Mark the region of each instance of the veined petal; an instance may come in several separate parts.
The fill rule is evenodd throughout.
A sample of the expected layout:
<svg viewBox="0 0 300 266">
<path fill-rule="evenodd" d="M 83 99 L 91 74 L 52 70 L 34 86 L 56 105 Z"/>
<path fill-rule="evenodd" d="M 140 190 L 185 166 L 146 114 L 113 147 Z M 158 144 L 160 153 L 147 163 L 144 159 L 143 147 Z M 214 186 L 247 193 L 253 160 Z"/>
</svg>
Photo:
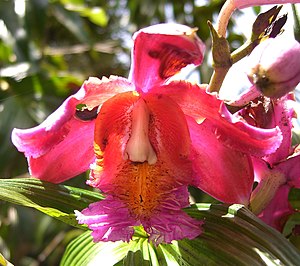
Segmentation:
<svg viewBox="0 0 300 266">
<path fill-rule="evenodd" d="M 201 234 L 202 230 L 201 227 L 204 222 L 199 220 L 194 219 L 187 215 L 182 209 L 189 206 L 188 199 L 188 192 L 187 187 L 183 186 L 170 192 L 168 199 L 164 201 L 160 207 L 159 212 L 151 217 L 150 219 L 142 222 L 146 232 L 149 233 L 149 240 L 153 242 L 157 245 L 161 243 L 171 243 L 172 240 L 180 240 L 186 238 L 193 239 Z"/>
<path fill-rule="evenodd" d="M 184 25 L 176 24 L 159 24 L 145 28 L 139 31 L 133 36 L 134 42 L 134 47 L 132 53 L 132 64 L 129 78 L 135 85 L 138 92 L 146 92 L 154 85 L 160 85 L 178 72 L 184 67 L 190 64 L 198 65 L 201 64 L 205 47 L 196 34 L 196 30 Z"/>
<path fill-rule="evenodd" d="M 90 229 L 93 230 L 92 235 L 95 242 L 102 241 L 115 241 L 122 240 L 127 242 L 131 239 L 134 232 L 133 226 L 137 226 L 140 225 L 139 221 L 136 221 L 132 215 L 130 215 L 128 208 L 124 202 L 112 196 L 108 196 L 107 198 L 101 201 L 90 204 L 88 208 L 84 209 L 82 212 L 76 211 L 75 212 L 77 219 L 80 224 L 87 224 Z"/>
<path fill-rule="evenodd" d="M 216 137 L 223 141 L 225 145 L 233 149 L 238 150 L 244 153 L 260 157 L 273 153 L 280 146 L 282 139 L 280 128 L 263 129 L 252 126 L 244 122 L 240 117 L 236 117 L 229 113 L 224 103 L 213 93 L 207 93 L 205 85 L 198 86 L 197 84 L 193 84 L 181 81 L 181 82 L 176 81 L 169 84 L 161 86 L 160 88 L 154 88 L 151 90 L 154 94 L 159 90 L 161 94 L 167 95 L 179 105 L 185 114 L 192 117 L 199 123 L 206 119 L 210 120 L 214 123 Z"/>
<path fill-rule="evenodd" d="M 28 160 L 30 173 L 35 177 L 55 183 L 59 183 L 87 170 L 90 164 L 94 160 L 93 147 L 93 142 L 94 120 L 82 121 L 76 117 L 76 106 L 80 104 L 85 104 L 89 110 L 99 105 L 116 93 L 132 89 L 132 85 L 123 78 L 112 77 L 109 79 L 105 78 L 101 80 L 95 78 L 91 78 L 85 82 L 79 91 L 65 100 L 61 106 L 42 123 L 34 128 L 26 129 L 14 129 L 12 133 L 12 141 L 20 152 L 24 152 Z"/>
<path fill-rule="evenodd" d="M 227 147 L 221 139 L 216 137 L 214 131 L 215 127 L 213 123 L 208 120 L 206 120 L 199 125 L 193 119 L 189 118 L 188 121 L 192 142 L 194 150 L 191 156 L 193 163 L 193 176 L 194 180 L 193 185 L 199 188 L 219 200 L 226 203 L 238 203 L 248 205 L 254 177 L 251 161 L 248 155 L 233 149 Z"/>
</svg>

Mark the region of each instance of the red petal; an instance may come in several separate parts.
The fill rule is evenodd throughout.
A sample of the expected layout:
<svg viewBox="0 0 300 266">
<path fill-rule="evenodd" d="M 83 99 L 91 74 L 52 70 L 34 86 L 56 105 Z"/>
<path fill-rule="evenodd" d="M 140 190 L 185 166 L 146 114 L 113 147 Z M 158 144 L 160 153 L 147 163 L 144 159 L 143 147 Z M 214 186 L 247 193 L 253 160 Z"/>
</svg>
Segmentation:
<svg viewBox="0 0 300 266">
<path fill-rule="evenodd" d="M 152 117 L 152 121 L 149 126 L 150 130 L 149 135 L 151 143 L 157 153 L 158 160 L 163 162 L 168 170 L 171 176 L 175 176 L 177 180 L 184 184 L 188 184 L 190 180 L 191 170 L 191 166 L 187 159 L 190 153 L 191 142 L 185 116 L 179 106 L 171 99 L 167 96 L 160 94 L 151 94 L 153 93 L 143 96 L 151 112 Z"/>
<path fill-rule="evenodd" d="M 132 80 L 138 91 L 146 92 L 154 85 L 158 85 L 164 82 L 164 81 L 178 72 L 184 67 L 190 64 L 198 65 L 203 61 L 204 46 L 200 39 L 196 35 L 195 30 L 183 25 L 175 24 L 158 24 L 138 31 L 134 36 L 134 46 L 132 54 L 132 66 L 130 76 L 130 80 Z"/>
<path fill-rule="evenodd" d="M 119 169 L 124 163 L 123 154 L 130 135 L 131 125 L 131 116 L 133 105 L 139 98 L 139 94 L 132 92 L 127 92 L 118 94 L 105 102 L 102 106 L 96 120 L 94 140 L 94 147 L 97 159 L 94 166 L 91 176 L 90 184 L 94 186 L 98 186 L 101 178 L 101 184 L 103 190 L 107 183 L 108 187 L 112 181 L 111 179 L 117 174 Z M 104 171 L 102 171 L 102 166 L 104 167 Z"/>
</svg>

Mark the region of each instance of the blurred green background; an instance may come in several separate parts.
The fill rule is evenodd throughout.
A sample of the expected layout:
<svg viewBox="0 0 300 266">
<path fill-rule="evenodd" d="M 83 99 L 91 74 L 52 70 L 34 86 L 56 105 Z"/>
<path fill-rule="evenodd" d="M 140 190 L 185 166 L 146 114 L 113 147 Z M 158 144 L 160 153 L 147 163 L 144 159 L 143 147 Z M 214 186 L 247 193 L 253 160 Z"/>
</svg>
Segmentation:
<svg viewBox="0 0 300 266">
<path fill-rule="evenodd" d="M 224 1 L 187 0 L 168 1 L 164 0 L 60 0 L 0 0 L 0 163 L 0 178 L 9 178 L 27 173 L 27 162 L 23 155 L 17 152 L 10 139 L 11 132 L 14 127 L 27 128 L 39 124 L 71 94 L 75 93 L 89 76 L 103 77 L 113 74 L 127 77 L 130 66 L 130 50 L 132 46 L 131 36 L 137 30 L 143 27 L 162 22 L 176 22 L 199 28 L 198 35 L 205 43 L 209 52 L 211 43 L 207 20 L 215 21 L 218 13 Z M 82 232 L 63 224 L 34 210 L 9 204 L 5 202 L 0 202 L 0 252 L 15 265 L 58 265 L 66 245 L 75 236 Z M 236 12 L 229 26 L 228 39 L 232 49 L 239 47 L 246 40 L 240 30 L 234 33 L 233 29 L 241 12 Z M 207 56 L 203 65 L 196 70 L 200 73 L 202 82 L 208 82 L 212 70 Z M 72 185 L 85 187 L 84 182 L 86 175 L 82 175 L 66 183 Z M 259 7 L 253 10 L 259 13 Z"/>
</svg>

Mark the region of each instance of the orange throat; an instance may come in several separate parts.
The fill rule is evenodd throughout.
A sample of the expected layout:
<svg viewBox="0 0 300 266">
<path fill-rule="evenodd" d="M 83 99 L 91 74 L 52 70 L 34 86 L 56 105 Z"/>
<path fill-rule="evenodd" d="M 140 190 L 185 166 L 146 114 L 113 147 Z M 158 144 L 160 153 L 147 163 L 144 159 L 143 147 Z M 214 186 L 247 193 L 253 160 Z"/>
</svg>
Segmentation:
<svg viewBox="0 0 300 266">
<path fill-rule="evenodd" d="M 164 175 L 159 163 L 150 166 L 147 162 L 141 163 L 135 163 L 128 161 L 127 162 L 117 176 L 118 184 L 117 189 L 112 192 L 117 197 L 118 197 L 123 201 L 127 203 L 129 211 L 138 218 L 146 219 L 152 216 L 153 214 L 161 204 L 163 200 L 165 192 L 171 189 L 170 181 L 170 178 L 167 174 L 166 170 Z"/>
</svg>

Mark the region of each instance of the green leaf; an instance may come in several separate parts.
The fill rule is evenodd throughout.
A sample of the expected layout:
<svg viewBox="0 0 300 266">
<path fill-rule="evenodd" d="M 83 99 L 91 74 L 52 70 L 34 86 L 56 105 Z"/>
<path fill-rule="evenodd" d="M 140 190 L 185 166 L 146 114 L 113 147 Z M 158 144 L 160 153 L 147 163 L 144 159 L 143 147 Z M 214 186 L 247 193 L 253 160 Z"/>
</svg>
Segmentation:
<svg viewBox="0 0 300 266">
<path fill-rule="evenodd" d="M 94 243 L 89 230 L 78 237 L 68 245 L 60 265 L 65 266 L 90 265 L 88 264 L 92 262 L 92 265 L 97 265 L 96 262 L 98 262 L 98 265 L 114 265 L 123 258 L 128 252 L 130 246 L 126 243 L 121 241 L 115 242 L 102 242 Z"/>
<path fill-rule="evenodd" d="M 6 260 L 4 256 L 0 253 L 0 265 L 3 266 L 13 266 L 10 262 Z"/>
<path fill-rule="evenodd" d="M 74 214 L 74 210 L 81 210 L 87 207 L 90 203 L 104 199 L 100 193 L 62 185 L 58 185 L 46 182 L 33 178 L 16 178 L 14 179 L 0 179 L 0 199 L 5 201 L 24 206 L 34 208 L 48 215 L 75 227 L 87 228 L 78 224 Z"/>
<path fill-rule="evenodd" d="M 72 12 L 59 5 L 53 5 L 53 13 L 54 15 L 60 23 L 66 27 L 70 32 L 72 32 L 75 37 L 81 42 L 86 44 L 90 44 L 90 36 L 89 36 L 87 28 L 86 28 L 83 20 L 80 16 L 80 15 L 74 12 Z"/>
<path fill-rule="evenodd" d="M 70 243 L 66 251 L 62 260 L 61 266 L 74 265 L 131 265 L 146 265 L 164 266 L 171 265 L 191 266 L 198 265 L 298 265 L 300 259 L 300 255 L 296 248 L 278 232 L 262 222 L 247 209 L 241 205 L 234 205 L 228 206 L 224 205 L 202 204 L 198 204 L 186 209 L 188 214 L 198 219 L 204 219 L 205 223 L 203 227 L 204 232 L 197 238 L 193 240 L 186 239 L 179 241 L 173 241 L 172 244 L 161 244 L 156 247 L 148 241 L 145 233 L 141 227 L 136 228 L 133 240 L 128 243 L 120 242 L 102 242 L 94 243 L 88 232 L 86 232 Z"/>
</svg>

